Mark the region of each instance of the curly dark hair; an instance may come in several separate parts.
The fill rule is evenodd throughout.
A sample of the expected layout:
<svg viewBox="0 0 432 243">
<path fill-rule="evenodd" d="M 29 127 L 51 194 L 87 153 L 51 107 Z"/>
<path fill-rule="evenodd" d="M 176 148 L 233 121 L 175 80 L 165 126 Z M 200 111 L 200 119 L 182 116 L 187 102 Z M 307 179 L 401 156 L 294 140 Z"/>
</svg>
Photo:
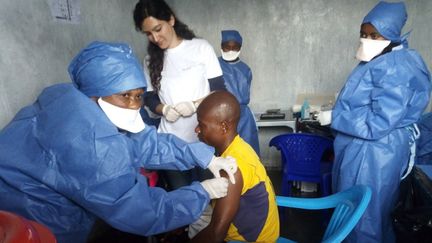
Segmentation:
<svg viewBox="0 0 432 243">
<path fill-rule="evenodd" d="M 178 19 L 175 14 L 167 4 L 164 0 L 140 0 L 136 5 L 133 14 L 135 25 L 135 29 L 140 32 L 142 31 L 142 25 L 145 18 L 149 17 L 153 17 L 159 20 L 170 21 L 171 16 L 175 19 L 175 23 L 173 27 L 177 36 L 183 39 L 190 40 L 196 37 L 193 31 L 189 29 L 189 27 Z M 157 45 L 153 43 L 149 42 L 147 49 L 147 51 L 150 57 L 148 64 L 148 70 L 149 68 L 151 82 L 155 90 L 158 91 L 160 88 L 161 72 L 163 68 L 164 58 L 164 50 Z"/>
</svg>

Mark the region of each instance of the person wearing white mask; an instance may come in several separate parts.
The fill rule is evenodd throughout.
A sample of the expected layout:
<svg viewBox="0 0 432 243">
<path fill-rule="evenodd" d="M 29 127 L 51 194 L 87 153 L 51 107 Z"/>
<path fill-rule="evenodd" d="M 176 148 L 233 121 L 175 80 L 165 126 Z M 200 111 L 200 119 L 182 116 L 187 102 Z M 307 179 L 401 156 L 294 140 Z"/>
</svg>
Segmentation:
<svg viewBox="0 0 432 243">
<path fill-rule="evenodd" d="M 243 42 L 243 38 L 237 30 L 223 30 L 221 33 L 221 55 L 218 59 L 223 72 L 223 76 L 227 90 L 233 94 L 236 97 L 240 104 L 241 110 L 241 114 L 237 129 L 240 136 L 242 138 L 252 147 L 259 157 L 260 153 L 258 135 L 258 131 L 253 113 L 252 112 L 248 105 L 250 101 L 250 91 L 252 79 L 252 72 L 249 66 L 239 58 Z"/>
<path fill-rule="evenodd" d="M 154 127 L 145 125 L 139 114 L 146 83 L 141 66 L 128 45 L 120 43 L 92 42 L 75 56 L 68 69 L 72 82 L 52 85 L 41 93 L 35 103 L 22 109 L 8 125 L 0 131 L 0 210 L 10 211 L 43 224 L 53 231 L 58 242 L 85 243 L 95 221 L 99 219 L 122 231 L 146 236 L 168 231 L 193 222 L 201 215 L 211 199 L 223 197 L 227 194 L 228 180 L 220 177 L 219 170 L 225 170 L 233 183 L 237 166 L 234 159 L 214 157 L 214 149 L 202 143 L 187 143 L 173 135 L 157 133 Z M 210 169 L 217 178 L 196 182 L 168 193 L 161 188 L 149 187 L 146 178 L 140 174 L 140 168 L 186 170 L 196 166 Z"/>
<path fill-rule="evenodd" d="M 197 124 L 196 115 L 196 109 L 202 99 L 214 90 L 226 90 L 220 66 L 213 48 L 205 39 L 197 38 L 191 29 L 177 17 L 172 9 L 162 0 L 140 0 L 135 6 L 133 14 L 136 30 L 146 35 L 148 42 L 147 50 L 149 58 L 146 62 L 150 79 L 149 89 L 154 91 L 154 96 L 147 98 L 145 103 L 151 111 L 162 116 L 158 129 L 159 133 L 171 133 L 188 142 L 197 142 L 198 138 L 194 131 Z M 197 170 L 183 171 L 182 172 L 165 170 L 159 172 L 167 183 L 169 189 L 175 189 L 185 185 L 190 184 L 191 178 L 199 178 L 202 171 Z"/>
<path fill-rule="evenodd" d="M 403 2 L 392 3 L 380 2 L 363 19 L 360 31 L 360 46 L 355 57 L 361 61 L 356 68 L 352 71 L 338 97 L 331 115 L 331 127 L 335 132 L 334 148 L 335 158 L 332 175 L 334 192 L 342 191 L 359 184 L 370 186 L 373 193 L 371 201 L 362 218 L 347 238 L 345 242 L 375 242 L 380 243 L 395 242 L 395 236 L 392 226 L 391 213 L 398 199 L 400 181 L 410 170 L 410 162 L 414 156 L 416 138 L 418 134 L 415 124 L 418 120 L 429 102 L 431 87 L 431 79 L 429 71 L 422 58 L 415 50 L 408 48 L 407 35 L 400 35 L 407 18 L 406 8 Z"/>
</svg>

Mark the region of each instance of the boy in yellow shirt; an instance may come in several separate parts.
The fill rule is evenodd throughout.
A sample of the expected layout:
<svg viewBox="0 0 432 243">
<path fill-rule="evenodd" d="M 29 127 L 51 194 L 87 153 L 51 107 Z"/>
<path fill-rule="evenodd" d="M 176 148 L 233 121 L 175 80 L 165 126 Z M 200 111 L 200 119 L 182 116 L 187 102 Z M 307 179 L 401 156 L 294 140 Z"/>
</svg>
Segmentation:
<svg viewBox="0 0 432 243">
<path fill-rule="evenodd" d="M 276 242 L 279 235 L 279 219 L 274 190 L 264 167 L 253 149 L 237 134 L 237 126 L 240 116 L 240 107 L 236 98 L 227 91 L 220 91 L 209 94 L 202 102 L 197 109 L 198 126 L 194 129 L 201 141 L 215 148 L 216 154 L 224 157 L 229 156 L 236 158 L 238 169 L 234 175 L 237 183 L 229 185 L 227 196 L 212 202 L 211 219 L 207 226 L 203 225 L 203 217 L 195 223 L 203 229 L 195 235 L 194 225 L 191 225 L 189 234 L 193 242 L 220 242 L 234 240 L 252 242 Z"/>
</svg>

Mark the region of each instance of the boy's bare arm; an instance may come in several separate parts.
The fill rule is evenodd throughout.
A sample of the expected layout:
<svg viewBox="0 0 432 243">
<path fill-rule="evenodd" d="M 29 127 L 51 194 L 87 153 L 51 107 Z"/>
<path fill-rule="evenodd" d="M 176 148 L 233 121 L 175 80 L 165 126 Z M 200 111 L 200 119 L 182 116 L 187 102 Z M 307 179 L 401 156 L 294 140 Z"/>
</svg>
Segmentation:
<svg viewBox="0 0 432 243">
<path fill-rule="evenodd" d="M 227 196 L 216 200 L 216 204 L 214 208 L 210 224 L 195 236 L 195 237 L 190 241 L 194 243 L 203 242 L 210 243 L 223 242 L 225 238 L 228 231 L 229 227 L 235 216 L 237 212 L 239 206 L 241 193 L 243 186 L 243 181 L 241 171 L 237 169 L 237 172 L 233 175 L 235 176 L 236 184 L 229 184 Z M 227 178 L 229 178 L 222 170 L 221 175 Z"/>
</svg>

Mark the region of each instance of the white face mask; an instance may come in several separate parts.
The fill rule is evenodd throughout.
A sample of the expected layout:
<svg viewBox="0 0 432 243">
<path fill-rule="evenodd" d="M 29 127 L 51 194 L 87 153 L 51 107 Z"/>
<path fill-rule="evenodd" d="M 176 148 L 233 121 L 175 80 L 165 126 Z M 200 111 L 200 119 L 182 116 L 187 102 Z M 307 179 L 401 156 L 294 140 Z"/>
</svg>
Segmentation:
<svg viewBox="0 0 432 243">
<path fill-rule="evenodd" d="M 391 42 L 390 40 L 375 40 L 364 38 L 360 38 L 360 45 L 356 55 L 357 60 L 368 62 L 381 53 Z"/>
<path fill-rule="evenodd" d="M 141 131 L 146 127 L 139 112 L 140 109 L 135 110 L 131 109 L 122 108 L 111 104 L 105 101 L 101 98 L 99 98 L 98 103 L 101 108 L 107 116 L 112 123 L 119 128 L 133 133 L 137 133 Z"/>
<path fill-rule="evenodd" d="M 222 58 L 226 61 L 232 61 L 236 60 L 239 56 L 240 55 L 240 51 L 231 51 L 225 52 L 221 49 Z"/>
</svg>

